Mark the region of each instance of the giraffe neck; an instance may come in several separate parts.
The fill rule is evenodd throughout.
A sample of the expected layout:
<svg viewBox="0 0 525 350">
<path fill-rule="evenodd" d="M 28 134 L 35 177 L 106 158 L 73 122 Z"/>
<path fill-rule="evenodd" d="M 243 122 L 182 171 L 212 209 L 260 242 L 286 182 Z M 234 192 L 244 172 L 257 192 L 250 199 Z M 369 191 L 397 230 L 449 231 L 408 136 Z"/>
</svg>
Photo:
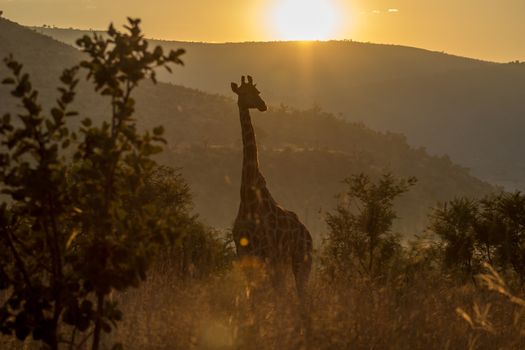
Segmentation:
<svg viewBox="0 0 525 350">
<path fill-rule="evenodd" d="M 249 109 L 239 108 L 242 134 L 243 148 L 243 157 L 241 189 L 241 197 L 245 198 L 249 193 L 253 192 L 253 186 L 258 187 L 261 175 L 259 169 L 257 145 L 253 126 L 251 120 Z"/>
</svg>

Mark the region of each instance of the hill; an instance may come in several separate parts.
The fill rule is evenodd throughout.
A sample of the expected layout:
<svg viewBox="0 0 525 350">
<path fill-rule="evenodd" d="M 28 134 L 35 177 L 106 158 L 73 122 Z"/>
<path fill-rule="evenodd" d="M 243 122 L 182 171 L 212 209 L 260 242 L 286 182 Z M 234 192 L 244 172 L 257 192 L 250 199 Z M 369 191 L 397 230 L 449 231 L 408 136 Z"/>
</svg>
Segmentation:
<svg viewBox="0 0 525 350">
<path fill-rule="evenodd" d="M 438 201 L 448 200 L 457 195 L 478 196 L 494 190 L 491 186 L 470 175 L 467 170 L 452 163 L 448 157 L 431 156 L 424 150 L 410 147 L 404 137 L 399 134 L 376 132 L 359 123 L 351 123 L 317 108 L 299 110 L 283 107 L 274 107 L 264 114 L 254 112 L 253 117 L 261 151 L 260 159 L 262 168 L 274 197 L 283 205 L 297 212 L 311 230 L 318 236 L 323 232 L 322 212 L 333 208 L 336 194 L 343 190 L 342 180 L 353 173 L 364 172 L 376 175 L 387 169 L 399 176 L 417 176 L 419 184 L 398 202 L 399 214 L 402 218 L 397 228 L 406 233 L 417 233 L 425 228 L 428 209 Z M 161 124 L 165 126 L 169 149 L 160 156 L 162 163 L 181 168 L 193 191 L 197 211 L 209 223 L 218 227 L 230 227 L 238 206 L 241 159 L 241 139 L 237 108 L 232 98 L 204 93 L 197 90 L 163 83 L 156 85 L 146 84 L 137 91 L 137 121 L 143 128 Z M 42 92 L 42 99 L 47 106 L 53 101 L 56 78 L 60 70 L 77 62 L 81 57 L 80 53 L 71 47 L 4 19 L 0 19 L 0 57 L 12 53 L 23 62 Z M 92 93 L 86 84 L 81 84 L 77 109 L 84 115 L 99 117 L 106 113 L 106 103 Z M 15 108 L 6 98 L 6 88 L 0 88 L 0 115 Z M 226 86 L 240 75 L 240 70 L 222 82 Z M 186 68 L 175 70 L 175 77 L 183 73 Z M 191 55 L 184 59 L 190 66 Z M 6 69 L 0 68 L 0 77 Z M 259 83 L 264 92 L 264 83 Z"/>
<path fill-rule="evenodd" d="M 163 80 L 215 93 L 230 93 L 225 82 L 241 73 L 249 72 L 256 77 L 268 101 L 277 105 L 281 103 L 302 108 L 318 105 L 327 110 L 337 113 L 341 112 L 347 120 L 361 122 L 377 130 L 404 133 L 411 145 L 427 148 L 431 154 L 447 154 L 456 162 L 471 169 L 476 176 L 511 189 L 525 189 L 525 160 L 522 156 L 525 141 L 520 132 L 525 126 L 525 64 L 499 64 L 460 57 L 415 48 L 344 41 L 304 43 L 289 42 L 219 44 L 189 43 L 156 41 L 167 48 L 183 46 L 187 48 L 188 68 L 173 76 L 163 75 Z M 71 44 L 80 31 L 41 28 L 37 30 Z"/>
</svg>

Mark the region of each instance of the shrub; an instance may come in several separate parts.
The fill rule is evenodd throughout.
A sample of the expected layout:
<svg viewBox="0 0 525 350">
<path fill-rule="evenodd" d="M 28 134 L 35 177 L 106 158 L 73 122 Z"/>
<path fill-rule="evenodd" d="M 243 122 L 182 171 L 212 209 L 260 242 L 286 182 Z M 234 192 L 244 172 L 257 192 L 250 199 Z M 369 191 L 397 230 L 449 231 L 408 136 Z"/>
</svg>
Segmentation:
<svg viewBox="0 0 525 350">
<path fill-rule="evenodd" d="M 335 211 L 327 214 L 326 221 L 329 229 L 323 252 L 323 263 L 329 273 L 349 277 L 357 272 L 361 275 L 365 275 L 373 277 L 385 274 L 388 266 L 398 254 L 401 249 L 398 237 L 391 230 L 396 215 L 393 209 L 393 203 L 396 198 L 415 184 L 416 180 L 412 178 L 398 180 L 390 174 L 383 175 L 379 180 L 374 182 L 370 177 L 364 174 L 359 174 L 344 180 L 348 187 Z"/>
<path fill-rule="evenodd" d="M 7 292 L 7 300 L 0 308 L 0 332 L 14 335 L 22 341 L 30 335 L 55 350 L 62 342 L 73 348 L 92 336 L 92 348 L 98 350 L 102 331 L 109 332 L 123 316 L 117 304 L 108 297 L 113 290 L 124 290 L 139 283 L 146 278 L 146 272 L 156 252 L 168 242 L 179 236 L 179 216 L 165 216 L 168 209 L 172 213 L 185 204 L 184 190 L 180 191 L 181 198 L 171 197 L 174 208 L 160 208 L 152 203 L 137 207 L 138 199 L 144 196 L 157 166 L 152 157 L 163 149 L 163 129 L 159 127 L 150 132 L 139 132 L 132 117 L 134 112 L 133 92 L 143 79 L 155 80 L 155 68 L 181 63 L 182 49 L 165 54 L 160 47 L 150 50 L 140 31 L 139 20 L 130 19 L 126 34 L 119 32 L 111 25 L 106 39 L 97 35 L 80 39 L 77 44 L 89 57 L 78 65 L 63 72 L 56 105 L 46 115 L 38 102 L 38 92 L 32 88 L 28 74 L 23 73 L 22 66 L 11 57 L 4 60 L 13 77 L 2 80 L 4 84 L 12 86 L 12 94 L 24 108 L 14 121 L 9 114 L 0 120 L 1 147 L 0 152 L 0 187 L 6 196 L 0 207 L 0 288 Z M 71 130 L 67 122 L 79 114 L 70 109 L 78 82 L 77 73 L 82 69 L 87 71 L 87 77 L 99 94 L 110 98 L 111 116 L 96 127 L 90 118 L 84 118 L 78 130 Z"/>
<path fill-rule="evenodd" d="M 468 276 L 473 276 L 481 271 L 482 265 L 486 263 L 490 264 L 500 271 L 508 271 L 515 275 L 522 285 L 525 280 L 525 195 L 519 192 L 487 196 L 479 201 L 465 198 L 459 198 L 439 206 L 432 213 L 430 229 L 444 242 L 444 262 L 446 267 Z"/>
</svg>

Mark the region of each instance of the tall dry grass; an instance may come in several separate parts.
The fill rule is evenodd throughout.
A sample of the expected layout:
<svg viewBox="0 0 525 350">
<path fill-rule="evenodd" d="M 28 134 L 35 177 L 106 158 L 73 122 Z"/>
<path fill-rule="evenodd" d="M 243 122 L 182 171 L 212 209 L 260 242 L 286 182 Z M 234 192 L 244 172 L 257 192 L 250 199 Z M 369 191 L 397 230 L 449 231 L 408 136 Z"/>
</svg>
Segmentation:
<svg viewBox="0 0 525 350">
<path fill-rule="evenodd" d="M 454 278 L 437 273 L 417 272 L 408 278 L 405 274 L 387 281 L 375 282 L 362 277 L 349 281 L 328 281 L 318 274 L 312 277 L 307 300 L 301 304 L 294 295 L 292 281 L 288 281 L 286 290 L 279 293 L 270 286 L 262 271 L 253 266 L 241 266 L 237 264 L 225 274 L 204 280 L 184 282 L 173 279 L 168 275 L 155 273 L 142 288 L 119 296 L 126 318 L 110 340 L 122 342 L 128 349 L 516 349 L 525 348 L 522 338 L 525 326 L 521 320 L 522 307 L 495 292 L 470 282 L 460 283 Z M 485 317 L 492 327 L 490 331 L 475 324 L 466 322 L 458 308 L 475 314 L 480 305 L 490 305 Z"/>
<path fill-rule="evenodd" d="M 461 284 L 454 278 L 437 272 L 418 271 L 410 275 L 403 274 L 386 281 L 372 281 L 364 277 L 346 281 L 328 281 L 318 271 L 312 276 L 307 300 L 301 304 L 294 295 L 292 280 L 288 281 L 286 289 L 278 292 L 271 287 L 264 273 L 255 263 L 237 264 L 224 273 L 200 280 L 183 280 L 171 274 L 167 268 L 153 270 L 148 281 L 139 288 L 116 296 L 124 312 L 124 320 L 115 331 L 104 338 L 104 348 L 109 349 L 116 342 L 120 342 L 128 349 L 520 349 L 525 348 L 525 329 L 524 306 L 516 300 L 524 300 L 512 293 L 502 280 L 484 278 L 492 282 L 492 288 L 487 288 L 489 282 L 475 284 L 470 281 Z M 18 343 L 8 342 L 0 343 L 1 349 L 19 349 L 24 347 Z M 492 276 L 489 270 L 485 276 Z"/>
</svg>

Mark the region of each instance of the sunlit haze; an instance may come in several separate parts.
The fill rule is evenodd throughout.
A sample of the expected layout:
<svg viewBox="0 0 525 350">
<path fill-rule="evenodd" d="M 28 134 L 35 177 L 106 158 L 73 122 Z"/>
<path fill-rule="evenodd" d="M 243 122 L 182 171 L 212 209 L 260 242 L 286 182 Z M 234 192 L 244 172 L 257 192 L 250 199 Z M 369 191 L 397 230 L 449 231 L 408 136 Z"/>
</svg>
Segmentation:
<svg viewBox="0 0 525 350">
<path fill-rule="evenodd" d="M 283 0 L 275 4 L 271 14 L 269 26 L 274 28 L 278 39 L 289 40 L 324 40 L 334 38 L 341 34 L 337 32 L 340 19 L 339 14 L 342 10 L 337 8 L 331 0 Z"/>
<path fill-rule="evenodd" d="M 522 37 L 525 32 L 525 0 L 461 0 L 426 1 L 416 0 L 228 0 L 223 1 L 209 0 L 156 0 L 150 1 L 108 0 L 0 0 L 0 7 L 5 17 L 25 25 L 46 25 L 87 29 L 105 29 L 108 22 L 123 23 L 125 15 L 142 18 L 144 31 L 148 37 L 173 40 L 219 42 L 288 40 L 309 40 L 350 39 L 358 41 L 398 44 L 424 48 L 466 56 L 498 61 L 525 60 L 525 42 Z"/>
</svg>

